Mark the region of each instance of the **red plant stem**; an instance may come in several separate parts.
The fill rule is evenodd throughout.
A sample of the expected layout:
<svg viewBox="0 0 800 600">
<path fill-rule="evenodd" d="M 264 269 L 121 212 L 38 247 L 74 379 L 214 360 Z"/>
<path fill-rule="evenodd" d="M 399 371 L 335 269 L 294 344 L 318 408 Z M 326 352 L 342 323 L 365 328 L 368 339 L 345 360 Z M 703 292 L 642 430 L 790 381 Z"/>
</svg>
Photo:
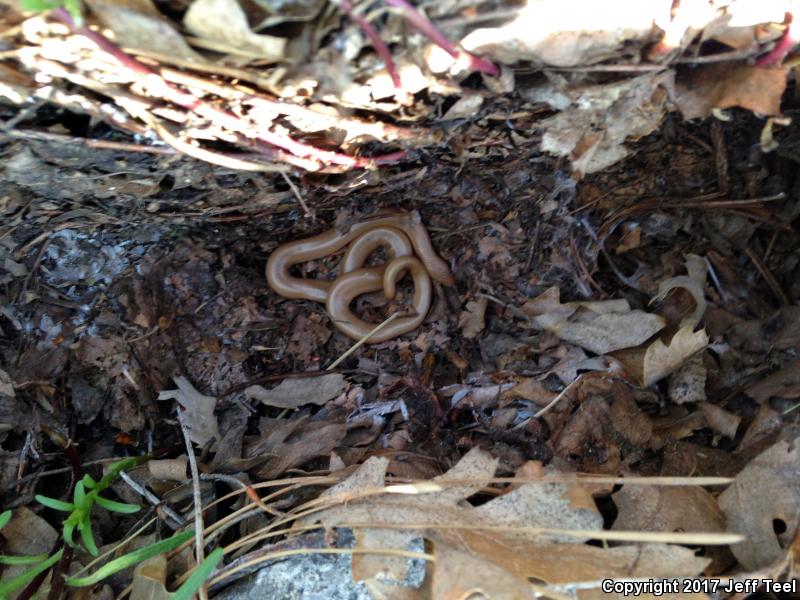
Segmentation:
<svg viewBox="0 0 800 600">
<path fill-rule="evenodd" d="M 284 134 L 266 130 L 254 132 L 248 124 L 233 113 L 219 109 L 194 95 L 183 91 L 164 80 L 157 72 L 135 58 L 129 55 L 104 36 L 87 28 L 77 28 L 68 12 L 62 8 L 57 8 L 52 11 L 53 17 L 66 25 L 75 33 L 85 36 L 127 68 L 147 79 L 147 84 L 155 87 L 170 101 L 232 131 L 255 138 L 299 156 L 313 159 L 321 163 L 340 165 L 350 168 L 366 168 L 399 160 L 405 157 L 405 151 L 400 151 L 377 157 L 369 158 L 351 156 L 333 151 L 324 150 L 298 141 Z"/>
<path fill-rule="evenodd" d="M 780 64 L 791 49 L 797 44 L 798 40 L 792 33 L 792 22 L 793 18 L 791 13 L 787 13 L 786 18 L 787 22 L 785 31 L 772 50 L 757 60 L 755 64 L 760 67 L 766 67 Z"/>
<path fill-rule="evenodd" d="M 377 31 L 373 26 L 364 16 L 353 11 L 353 3 L 349 0 L 341 0 L 339 5 L 344 12 L 352 19 L 356 22 L 359 27 L 369 39 L 374 49 L 385 64 L 394 86 L 398 90 L 402 90 L 402 83 L 393 60 L 392 55 L 388 47 L 383 41 Z"/>
<path fill-rule="evenodd" d="M 385 0 L 388 5 L 401 9 L 405 17 L 412 25 L 418 29 L 433 42 L 454 58 L 458 58 L 460 55 L 459 51 L 451 41 L 429 20 L 411 4 L 406 0 Z M 491 76 L 498 76 L 500 72 L 497 66 L 490 61 L 474 55 L 470 53 L 465 53 L 469 58 L 471 67 L 476 70 Z"/>
</svg>

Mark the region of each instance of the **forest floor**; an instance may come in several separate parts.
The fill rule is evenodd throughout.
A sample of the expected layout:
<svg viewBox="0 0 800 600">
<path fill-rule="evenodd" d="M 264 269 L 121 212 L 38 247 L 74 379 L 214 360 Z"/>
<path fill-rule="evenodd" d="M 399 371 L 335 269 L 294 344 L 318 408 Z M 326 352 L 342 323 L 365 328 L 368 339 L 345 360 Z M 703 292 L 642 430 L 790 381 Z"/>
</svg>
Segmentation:
<svg viewBox="0 0 800 600">
<path fill-rule="evenodd" d="M 765 153 L 764 120 L 740 108 L 727 111 L 728 118 L 685 121 L 673 112 L 650 134 L 626 145 L 630 156 L 592 174 L 573 174 L 571 162 L 542 152 L 541 107 L 518 97 L 486 98 L 478 115 L 442 123 L 439 140 L 390 165 L 331 173 L 253 173 L 199 161 L 164 146 L 146 145 L 89 116 L 43 104 L 21 115 L 16 107 L 0 107 L 6 126 L 0 144 L 0 509 L 14 509 L 13 533 L 33 532 L 24 543 L 0 531 L 0 554 L 39 554 L 58 547 L 60 513 L 36 504 L 37 493 L 67 500 L 81 473 L 101 475 L 103 463 L 129 456 L 152 456 L 110 487 L 121 501 L 152 506 L 145 516 L 96 513 L 93 526 L 100 551 L 113 547 L 153 516 L 173 530 L 166 506 L 191 525 L 193 481 L 205 504 L 226 497 L 203 514 L 207 531 L 229 558 L 216 570 L 214 591 L 244 575 L 246 560 L 300 548 L 338 548 L 334 539 L 314 532 L 304 512 L 324 490 L 353 495 L 367 486 L 450 477 L 452 487 L 405 501 L 359 509 L 359 502 L 328 508 L 318 519 L 327 528 L 356 529 L 355 548 L 407 550 L 407 539 L 421 536 L 438 548 L 413 555 L 435 561 L 432 597 L 490 578 L 487 594 L 505 598 L 522 579 L 566 586 L 580 564 L 582 580 L 666 575 L 720 577 L 742 572 L 789 578 L 799 562 L 800 479 L 797 442 L 800 389 L 800 154 L 798 122 L 782 127 Z M 455 285 L 435 285 L 433 307 L 417 330 L 379 344 L 361 346 L 328 370 L 355 342 L 334 328 L 323 304 L 280 297 L 266 284 L 265 263 L 282 243 L 353 224 L 387 208 L 418 212 L 436 251 L 450 265 Z M 552 528 L 521 544 L 564 542 L 564 527 L 584 532 L 570 544 L 608 555 L 552 555 L 552 563 L 508 567 L 502 527 Z M 605 476 L 558 489 L 520 508 L 518 493 L 543 476 Z M 249 505 L 247 498 L 225 495 L 278 481 L 284 493 L 238 521 L 224 521 Z M 412 534 L 436 521 L 457 530 L 485 517 L 497 544 L 452 534 Z M 404 571 L 377 558 L 353 561 L 354 575 L 389 595 L 375 575 Z M 387 301 L 361 298 L 356 311 L 378 325 L 394 307 Z M 291 534 L 258 547 L 246 536 L 291 522 Z M 304 276 L 331 280 L 337 265 L 326 258 L 305 265 Z M 673 485 L 620 485 L 619 477 L 672 477 Z M 201 480 L 189 476 L 185 432 L 194 443 Z M 89 562 L 89 555 L 79 547 L 59 576 Z M 798 116 L 791 92 L 781 105 L 784 117 Z M 680 478 L 722 478 L 700 487 Z M 138 576 L 106 581 L 117 591 Z M 614 538 L 614 532 L 640 532 L 641 539 Z M 725 542 L 730 532 L 748 536 L 737 544 Z M 629 540 L 639 544 L 636 556 L 624 554 Z M 654 531 L 678 535 L 673 539 L 648 538 Z M 680 538 L 685 531 L 708 534 L 708 538 Z M 25 571 L 9 566 L 3 579 Z"/>
</svg>

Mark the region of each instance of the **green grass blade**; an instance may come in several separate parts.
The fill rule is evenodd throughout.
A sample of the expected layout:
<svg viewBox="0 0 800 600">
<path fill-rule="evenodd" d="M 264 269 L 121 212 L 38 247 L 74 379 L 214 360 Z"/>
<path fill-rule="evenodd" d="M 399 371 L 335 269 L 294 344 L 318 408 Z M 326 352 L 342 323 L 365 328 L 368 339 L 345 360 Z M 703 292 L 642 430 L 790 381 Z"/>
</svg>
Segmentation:
<svg viewBox="0 0 800 600">
<path fill-rule="evenodd" d="M 34 579 L 41 573 L 53 566 L 61 557 L 63 553 L 63 548 L 42 562 L 17 576 L 7 581 L 0 582 L 0 600 L 4 600 L 12 592 L 26 585 Z"/>
<path fill-rule="evenodd" d="M 93 585 L 113 574 L 130 567 L 148 558 L 171 550 L 179 546 L 193 537 L 194 531 L 188 531 L 176 534 L 171 537 L 122 556 L 109 562 L 92 574 L 85 577 L 66 579 L 66 584 L 73 587 L 79 587 Z"/>
<path fill-rule="evenodd" d="M 47 559 L 49 555 L 45 553 L 46 554 L 34 555 L 35 556 L 21 555 L 16 556 L 8 555 L 0 555 L 0 565 L 7 565 L 11 566 L 16 565 L 24 565 L 33 564 Z"/>
<path fill-rule="evenodd" d="M 205 581 L 206 581 L 222 558 L 224 552 L 222 548 L 217 548 L 210 554 L 205 559 L 192 573 L 188 579 L 180 586 L 172 596 L 171 600 L 190 600 Z"/>
<path fill-rule="evenodd" d="M 1 529 L 7 525 L 10 520 L 12 516 L 12 512 L 11 510 L 7 510 L 2 513 L 0 513 L 0 529 Z"/>
<path fill-rule="evenodd" d="M 71 512 L 75 508 L 73 504 L 68 502 L 63 501 L 41 495 L 36 495 L 35 498 L 42 505 L 52 509 L 64 512 Z"/>
<path fill-rule="evenodd" d="M 138 512 L 141 508 L 140 506 L 131 504 L 118 502 L 104 498 L 98 495 L 95 498 L 96 503 L 107 510 L 114 512 L 126 514 L 130 514 Z"/>
</svg>

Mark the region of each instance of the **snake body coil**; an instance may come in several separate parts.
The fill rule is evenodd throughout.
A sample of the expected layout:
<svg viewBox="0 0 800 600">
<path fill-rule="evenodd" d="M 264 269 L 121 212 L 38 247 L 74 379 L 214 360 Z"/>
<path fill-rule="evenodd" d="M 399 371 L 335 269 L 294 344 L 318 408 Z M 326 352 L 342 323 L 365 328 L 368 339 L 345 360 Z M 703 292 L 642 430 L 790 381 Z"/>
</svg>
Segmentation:
<svg viewBox="0 0 800 600">
<path fill-rule="evenodd" d="M 454 285 L 454 280 L 447 263 L 435 253 L 429 236 L 417 212 L 395 212 L 353 225 L 345 233 L 332 229 L 312 237 L 287 243 L 277 248 L 269 257 L 266 268 L 267 283 L 275 292 L 287 298 L 304 299 L 324 303 L 336 328 L 353 339 L 360 339 L 373 330 L 376 324 L 365 321 L 353 314 L 350 305 L 358 295 L 383 290 L 388 299 L 393 299 L 396 294 L 396 284 L 408 271 L 414 282 L 413 315 L 397 318 L 369 339 L 369 343 L 379 343 L 412 330 L 420 325 L 430 308 L 432 297 L 431 278 L 447 286 Z M 339 276 L 333 281 L 317 280 L 292 276 L 289 271 L 294 265 L 328 256 L 344 248 L 348 248 L 340 264 Z M 388 249 L 389 263 L 378 267 L 364 267 L 369 255 L 381 245 Z"/>
</svg>

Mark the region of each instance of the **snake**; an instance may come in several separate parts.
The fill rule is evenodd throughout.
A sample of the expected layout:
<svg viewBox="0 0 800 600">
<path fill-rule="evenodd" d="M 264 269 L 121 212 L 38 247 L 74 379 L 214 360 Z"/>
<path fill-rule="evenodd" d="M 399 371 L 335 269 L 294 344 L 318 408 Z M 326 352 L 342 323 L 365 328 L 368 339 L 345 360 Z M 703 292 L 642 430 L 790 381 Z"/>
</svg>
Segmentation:
<svg viewBox="0 0 800 600">
<path fill-rule="evenodd" d="M 414 314 L 397 318 L 369 337 L 368 342 L 372 344 L 383 342 L 413 330 L 421 324 L 430 309 L 433 293 L 432 279 L 446 286 L 454 286 L 454 278 L 447 263 L 435 252 L 429 235 L 417 211 L 391 211 L 351 225 L 345 232 L 334 228 L 311 237 L 289 242 L 278 247 L 270 255 L 266 265 L 266 277 L 269 287 L 284 298 L 309 300 L 324 304 L 334 326 L 348 337 L 359 340 L 369 335 L 377 325 L 355 316 L 350 306 L 354 299 L 363 294 L 382 291 L 388 300 L 395 299 L 397 283 L 409 273 L 414 285 L 414 295 L 411 304 Z M 338 276 L 333 281 L 296 277 L 291 274 L 292 267 L 305 262 L 324 258 L 342 250 L 346 249 L 340 263 Z M 387 248 L 388 262 L 381 266 L 364 266 L 371 253 L 381 246 Z"/>
</svg>

